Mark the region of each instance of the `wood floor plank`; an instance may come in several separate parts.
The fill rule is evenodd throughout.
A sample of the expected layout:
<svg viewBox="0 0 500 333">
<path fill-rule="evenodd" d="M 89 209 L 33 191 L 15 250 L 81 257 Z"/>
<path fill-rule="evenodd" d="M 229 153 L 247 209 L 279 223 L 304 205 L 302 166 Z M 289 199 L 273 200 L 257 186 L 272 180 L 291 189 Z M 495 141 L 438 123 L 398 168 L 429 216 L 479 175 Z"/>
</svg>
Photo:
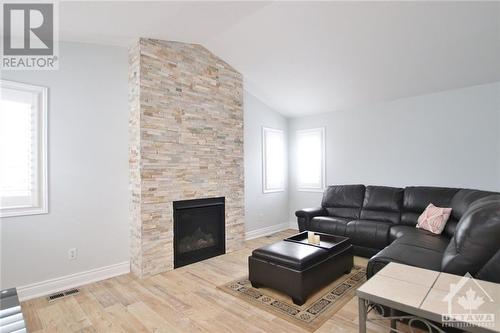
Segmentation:
<svg viewBox="0 0 500 333">
<path fill-rule="evenodd" d="M 60 308 L 64 319 L 68 328 L 73 332 L 78 332 L 86 329 L 92 325 L 90 321 L 85 314 L 82 309 L 80 305 L 74 297 L 69 297 L 63 299 L 58 302 Z"/>
<path fill-rule="evenodd" d="M 91 293 L 82 293 L 74 297 L 76 298 L 83 311 L 97 332 L 121 333 L 126 331 L 122 328 L 120 324 L 115 322 L 111 316 L 104 309 Z"/>
<path fill-rule="evenodd" d="M 163 318 L 153 311 L 145 304 L 142 302 L 138 302 L 127 306 L 127 310 L 139 321 L 147 328 L 149 332 L 166 333 L 174 333 L 181 332 L 180 330 L 172 325 Z"/>
<path fill-rule="evenodd" d="M 42 297 L 37 299 L 28 301 L 21 304 L 26 326 L 30 332 L 38 331 L 43 329 L 42 323 L 38 315 L 37 309 L 39 309 L 43 307 L 42 303 L 45 303 L 45 301 Z"/>
<path fill-rule="evenodd" d="M 93 294 L 100 304 L 105 308 L 113 305 L 119 302 L 113 295 L 106 287 L 103 281 L 102 281 L 95 283 L 88 286 L 89 291 Z"/>
<path fill-rule="evenodd" d="M 58 303 L 54 303 L 50 305 L 37 310 L 40 319 L 42 324 L 42 326 L 45 330 L 50 331 L 55 333 L 62 332 L 71 332 L 71 329 L 66 325 L 66 321 L 64 317 L 60 307 Z"/>
<path fill-rule="evenodd" d="M 136 302 L 140 301 L 140 297 L 136 294 L 130 293 L 124 285 L 117 280 L 113 279 L 109 279 L 103 282 L 103 286 L 107 289 L 114 299 L 121 303 L 122 305 L 127 306 Z"/>
<path fill-rule="evenodd" d="M 126 307 L 119 303 L 106 308 L 105 311 L 110 315 L 110 319 L 113 323 L 117 325 L 126 332 L 130 333 L 137 332 L 141 333 L 150 332 L 146 326 L 142 324 L 139 320 L 130 313 Z"/>
<path fill-rule="evenodd" d="M 176 327 L 178 327 L 184 331 L 196 332 L 203 331 L 194 321 L 190 320 L 189 311 L 193 309 L 193 304 L 188 304 L 175 296 L 164 291 L 154 292 L 159 290 L 145 287 L 139 284 L 135 284 L 134 287 L 140 290 L 143 296 L 142 301 L 152 310 L 168 322 L 173 324 Z M 187 297 L 193 303 L 192 297 Z M 185 293 L 185 297 L 190 294 Z"/>
</svg>

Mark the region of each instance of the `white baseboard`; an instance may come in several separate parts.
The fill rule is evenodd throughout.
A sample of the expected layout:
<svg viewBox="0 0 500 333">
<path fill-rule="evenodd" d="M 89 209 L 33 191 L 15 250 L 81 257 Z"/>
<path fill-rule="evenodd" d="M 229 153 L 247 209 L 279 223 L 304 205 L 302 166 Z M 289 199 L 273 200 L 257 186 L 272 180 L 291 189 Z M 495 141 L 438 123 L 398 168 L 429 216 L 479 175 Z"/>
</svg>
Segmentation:
<svg viewBox="0 0 500 333">
<path fill-rule="evenodd" d="M 289 225 L 289 229 L 298 230 L 299 230 L 298 227 L 297 221 L 290 221 Z"/>
<path fill-rule="evenodd" d="M 36 283 L 18 287 L 17 290 L 20 301 L 24 301 L 35 298 L 48 295 L 52 293 L 72 288 L 79 287 L 83 285 L 102 280 L 120 275 L 126 274 L 130 272 L 130 265 L 129 260 L 125 262 L 119 263 L 82 272 L 64 276 Z"/>
<path fill-rule="evenodd" d="M 248 231 L 245 234 L 245 240 L 248 240 L 256 238 L 265 236 L 281 231 L 288 229 L 290 226 L 289 222 L 279 224 L 275 225 L 254 230 Z"/>
</svg>

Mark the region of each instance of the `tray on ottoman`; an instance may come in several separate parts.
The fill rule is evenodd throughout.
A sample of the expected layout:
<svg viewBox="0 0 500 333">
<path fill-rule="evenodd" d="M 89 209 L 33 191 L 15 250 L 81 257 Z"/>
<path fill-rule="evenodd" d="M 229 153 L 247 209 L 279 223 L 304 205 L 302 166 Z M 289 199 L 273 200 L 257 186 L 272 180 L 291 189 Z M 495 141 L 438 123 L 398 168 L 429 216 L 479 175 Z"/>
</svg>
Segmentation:
<svg viewBox="0 0 500 333">
<path fill-rule="evenodd" d="M 349 273 L 353 265 L 352 246 L 348 238 L 323 234 L 321 236 L 323 244 L 315 245 L 307 243 L 307 232 L 305 242 L 300 234 L 276 243 L 256 249 L 249 258 L 249 279 L 253 287 L 269 287 L 283 292 L 291 296 L 295 304 L 302 305 L 312 293 L 337 279 L 344 274 Z"/>
<path fill-rule="evenodd" d="M 324 233 L 314 232 L 314 234 L 320 236 L 320 244 L 313 244 L 308 242 L 308 232 L 306 231 L 290 237 L 284 240 L 287 241 L 310 245 L 310 246 L 314 246 L 325 249 L 331 251 L 335 250 L 335 249 L 343 246 L 350 242 L 349 238 L 340 236 L 326 234 Z"/>
</svg>

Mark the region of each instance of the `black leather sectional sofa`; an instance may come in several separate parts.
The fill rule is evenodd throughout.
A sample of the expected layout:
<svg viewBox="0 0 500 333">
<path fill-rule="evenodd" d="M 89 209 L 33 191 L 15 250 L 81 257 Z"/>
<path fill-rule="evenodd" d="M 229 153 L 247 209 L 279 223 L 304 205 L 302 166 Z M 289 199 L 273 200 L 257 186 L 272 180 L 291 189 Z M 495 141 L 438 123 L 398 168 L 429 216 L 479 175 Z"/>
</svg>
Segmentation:
<svg viewBox="0 0 500 333">
<path fill-rule="evenodd" d="M 300 210 L 296 212 L 300 231 L 308 230 L 349 237 L 354 247 L 354 254 L 370 258 L 366 273 L 369 278 L 391 261 L 429 269 L 462 275 L 468 272 L 474 276 L 484 280 L 500 283 L 500 193 L 466 189 L 431 187 L 413 187 L 399 188 L 380 186 L 349 185 L 329 186 L 324 192 L 321 207 Z M 436 235 L 416 227 L 418 217 L 425 209 L 429 203 L 442 207 L 452 207 L 452 213 L 442 234 Z"/>
</svg>

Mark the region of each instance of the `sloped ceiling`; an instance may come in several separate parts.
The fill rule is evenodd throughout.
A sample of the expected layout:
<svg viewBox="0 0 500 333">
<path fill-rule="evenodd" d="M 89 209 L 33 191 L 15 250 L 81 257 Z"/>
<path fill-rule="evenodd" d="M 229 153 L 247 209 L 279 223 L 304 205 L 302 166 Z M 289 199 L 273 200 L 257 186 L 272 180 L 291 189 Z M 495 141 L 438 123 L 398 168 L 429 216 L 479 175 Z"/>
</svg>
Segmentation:
<svg viewBox="0 0 500 333">
<path fill-rule="evenodd" d="M 500 2 L 120 2 L 79 2 L 69 1 L 60 3 L 60 40 L 120 45 L 127 46 L 137 37 L 147 37 L 196 43 L 202 44 L 232 65 L 244 75 L 246 89 L 273 108 L 287 116 L 298 116 L 337 110 L 346 110 L 362 105 L 496 81 L 500 80 Z"/>
</svg>

